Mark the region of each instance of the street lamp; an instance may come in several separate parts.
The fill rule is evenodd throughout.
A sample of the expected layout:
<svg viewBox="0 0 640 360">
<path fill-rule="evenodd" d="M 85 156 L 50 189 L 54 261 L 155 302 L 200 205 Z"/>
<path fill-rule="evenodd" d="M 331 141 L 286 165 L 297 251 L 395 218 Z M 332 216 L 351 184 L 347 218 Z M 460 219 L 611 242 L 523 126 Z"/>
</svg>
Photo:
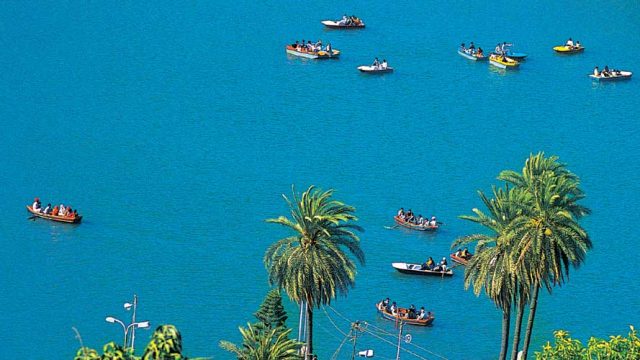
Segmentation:
<svg viewBox="0 0 640 360">
<path fill-rule="evenodd" d="M 133 304 L 126 302 L 123 307 L 127 310 L 133 309 L 131 324 L 127 325 L 122 321 L 112 316 L 105 317 L 105 321 L 111 323 L 117 323 L 121 325 L 123 329 L 124 335 L 124 342 L 123 346 L 126 350 L 127 346 L 127 336 L 130 330 L 131 332 L 131 347 L 132 351 L 135 351 L 134 347 L 135 335 L 135 329 L 138 328 L 148 329 L 150 326 L 150 322 L 146 321 L 136 322 L 135 319 L 137 303 L 137 295 L 134 296 Z"/>
</svg>

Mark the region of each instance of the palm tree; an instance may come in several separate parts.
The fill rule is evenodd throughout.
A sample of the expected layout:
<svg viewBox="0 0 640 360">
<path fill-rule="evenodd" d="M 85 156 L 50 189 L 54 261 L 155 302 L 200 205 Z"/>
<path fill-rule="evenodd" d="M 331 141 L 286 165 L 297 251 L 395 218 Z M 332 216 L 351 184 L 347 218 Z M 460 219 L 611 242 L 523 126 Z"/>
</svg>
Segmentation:
<svg viewBox="0 0 640 360">
<path fill-rule="evenodd" d="M 526 359 L 537 307 L 537 301 L 540 287 L 544 285 L 550 293 L 553 286 L 562 284 L 569 275 L 569 266 L 578 267 L 584 260 L 587 251 L 592 245 L 588 235 L 577 223 L 577 219 L 589 214 L 590 210 L 576 202 L 584 198 L 584 193 L 579 187 L 579 178 L 568 170 L 565 164 L 559 163 L 556 156 L 545 158 L 543 152 L 529 157 L 521 174 L 511 171 L 503 171 L 498 178 L 512 184 L 531 195 L 531 200 L 520 216 L 514 219 L 508 227 L 515 241 L 514 254 L 517 258 L 516 265 L 518 272 L 526 274 L 527 282 L 533 286 L 533 292 L 530 302 L 530 309 L 523 347 L 523 359 Z"/>
<path fill-rule="evenodd" d="M 517 189 L 498 189 L 493 186 L 493 198 L 489 199 L 483 192 L 479 191 L 479 196 L 490 213 L 486 214 L 477 208 L 472 209 L 476 216 L 461 216 L 461 218 L 477 223 L 490 230 L 491 235 L 479 234 L 470 235 L 457 240 L 452 247 L 477 241 L 476 254 L 469 262 L 465 271 L 465 289 L 473 284 L 474 294 L 479 295 L 483 288 L 489 297 L 503 312 L 500 360 L 506 359 L 510 327 L 511 309 L 512 302 L 518 297 L 517 291 L 522 288 L 522 281 L 518 273 L 515 273 L 511 255 L 512 241 L 508 230 L 511 221 L 522 214 L 522 205 L 529 201 L 528 194 Z"/>
<path fill-rule="evenodd" d="M 220 347 L 235 354 L 238 360 L 298 360 L 302 358 L 298 355 L 298 351 L 302 343 L 292 339 L 287 338 L 292 329 L 287 329 L 283 331 L 281 327 L 257 329 L 253 324 L 248 323 L 247 328 L 240 327 L 239 329 L 243 338 L 243 344 L 241 348 L 227 341 L 220 341 Z"/>
<path fill-rule="evenodd" d="M 268 248 L 264 256 L 264 262 L 269 275 L 269 283 L 285 290 L 289 297 L 297 303 L 307 302 L 307 343 L 306 348 L 307 358 L 313 355 L 313 308 L 329 303 L 340 294 L 346 295 L 349 289 L 355 285 L 356 264 L 347 253 L 351 254 L 363 265 L 365 260 L 364 254 L 360 247 L 360 239 L 354 232 L 363 230 L 351 222 L 358 220 L 354 214 L 355 208 L 332 199 L 333 190 L 321 191 L 311 186 L 300 196 L 296 194 L 294 188 L 292 201 L 283 195 L 289 207 L 291 219 L 283 216 L 265 221 L 283 225 L 293 231 L 293 235 L 277 241 Z"/>
</svg>

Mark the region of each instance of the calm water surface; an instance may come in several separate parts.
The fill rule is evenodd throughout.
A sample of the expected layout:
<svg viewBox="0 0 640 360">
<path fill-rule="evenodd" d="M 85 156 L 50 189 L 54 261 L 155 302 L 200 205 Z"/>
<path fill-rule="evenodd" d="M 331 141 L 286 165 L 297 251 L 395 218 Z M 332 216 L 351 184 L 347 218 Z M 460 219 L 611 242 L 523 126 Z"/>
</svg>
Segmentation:
<svg viewBox="0 0 640 360">
<path fill-rule="evenodd" d="M 639 260 L 624 255 L 636 252 L 639 156 L 637 113 L 640 80 L 596 85 L 586 75 L 596 65 L 640 71 L 640 30 L 640 2 L 559 1 L 554 3 L 381 1 L 319 1 L 312 4 L 241 1 L 229 2 L 157 2 L 152 5 L 72 2 L 4 2 L 0 7 L 0 123 L 0 194 L 5 212 L 0 219 L 0 316 L 6 334 L 0 358 L 70 359 L 79 346 L 70 327 L 77 326 L 88 346 L 97 348 L 122 336 L 118 326 L 104 322 L 104 316 L 128 317 L 120 305 L 136 292 L 140 300 L 138 318 L 156 324 L 173 323 L 182 331 L 186 355 L 232 358 L 216 346 L 221 338 L 239 342 L 237 327 L 249 321 L 269 288 L 261 257 L 269 244 L 289 233 L 262 220 L 287 213 L 281 194 L 313 184 L 337 190 L 336 197 L 357 207 L 367 261 L 358 271 L 357 287 L 331 305 L 339 313 L 316 311 L 316 346 L 321 359 L 330 358 L 341 342 L 351 320 L 366 320 L 379 329 L 359 339 L 360 348 L 374 348 L 380 359 L 394 358 L 393 324 L 376 318 L 373 304 L 386 295 L 404 304 L 424 305 L 436 313 L 435 327 L 408 329 L 415 345 L 407 348 L 429 359 L 438 358 L 422 348 L 449 359 L 492 359 L 499 353 L 500 313 L 487 299 L 463 290 L 462 270 L 450 279 L 421 279 L 395 273 L 391 261 L 422 261 L 428 256 L 445 256 L 453 239 L 480 229 L 456 218 L 480 204 L 475 190 L 488 190 L 501 169 L 520 169 L 529 153 L 541 150 L 560 156 L 582 179 L 594 215 L 584 221 L 595 245 L 583 267 L 572 274 L 569 283 L 540 301 L 533 344 L 536 349 L 558 328 L 566 328 L 579 338 L 626 333 L 630 324 L 640 325 Z M 471 41 L 489 51 L 498 41 L 509 41 L 530 57 L 518 71 L 505 73 L 464 59 L 454 52 L 460 43 Z M 78 207 L 86 219 L 80 227 L 28 220 L 24 207 L 34 196 Z M 399 206 L 442 219 L 447 225 L 435 235 L 384 229 Z M 319 62 L 286 57 L 283 45 L 301 38 L 328 41 L 343 52 L 340 60 Z M 339 17 L 345 12 L 363 17 L 367 29 L 347 32 L 324 30 L 319 20 Z M 356 66 L 370 63 L 376 55 L 398 70 L 390 76 L 378 77 L 358 74 Z M 550 49 L 570 36 L 587 46 L 583 55 L 559 57 Z M 296 304 L 287 304 L 292 327 L 297 327 Z M 137 332 L 138 351 L 148 341 L 150 332 Z"/>
</svg>

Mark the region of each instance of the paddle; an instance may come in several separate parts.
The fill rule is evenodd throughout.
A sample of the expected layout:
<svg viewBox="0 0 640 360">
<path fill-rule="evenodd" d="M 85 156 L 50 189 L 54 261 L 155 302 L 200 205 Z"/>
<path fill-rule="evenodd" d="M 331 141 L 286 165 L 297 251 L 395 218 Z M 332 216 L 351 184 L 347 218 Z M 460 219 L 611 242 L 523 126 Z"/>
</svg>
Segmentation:
<svg viewBox="0 0 640 360">
<path fill-rule="evenodd" d="M 397 224 L 395 225 L 390 227 L 388 226 L 384 226 L 385 229 L 389 229 L 389 230 L 397 228 L 399 225 Z"/>
</svg>

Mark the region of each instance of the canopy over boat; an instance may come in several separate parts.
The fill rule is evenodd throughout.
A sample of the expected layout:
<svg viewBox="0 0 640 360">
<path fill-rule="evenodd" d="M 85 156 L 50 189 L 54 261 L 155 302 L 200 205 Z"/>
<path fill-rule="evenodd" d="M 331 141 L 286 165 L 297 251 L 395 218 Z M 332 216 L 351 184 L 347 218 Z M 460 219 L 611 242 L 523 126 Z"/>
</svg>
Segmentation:
<svg viewBox="0 0 640 360">
<path fill-rule="evenodd" d="M 402 273 L 412 274 L 419 275 L 444 276 L 452 276 L 453 274 L 452 268 L 445 271 L 427 270 L 422 270 L 422 264 L 416 264 L 400 262 L 396 262 L 391 265 L 397 270 Z"/>
<path fill-rule="evenodd" d="M 36 211 L 30 206 L 26 206 L 28 211 L 36 217 L 37 217 L 53 221 L 67 223 L 80 223 L 82 219 L 82 216 L 71 217 L 63 216 L 56 216 L 48 214 L 44 214 L 40 212 Z"/>
<path fill-rule="evenodd" d="M 593 79 L 599 81 L 614 81 L 631 79 L 632 75 L 632 72 L 628 71 L 611 71 L 608 75 L 604 75 L 601 73 L 598 75 L 590 74 L 589 76 Z"/>
<path fill-rule="evenodd" d="M 561 46 L 557 46 L 553 47 L 553 50 L 558 53 L 565 54 L 573 54 L 583 52 L 585 48 L 581 46 L 571 46 L 563 45 Z"/>
<path fill-rule="evenodd" d="M 414 230 L 421 231 L 433 231 L 437 230 L 439 226 L 437 225 L 432 226 L 430 225 L 419 225 L 408 222 L 402 219 L 398 216 L 394 216 L 394 219 L 397 224 L 403 227 Z"/>
<path fill-rule="evenodd" d="M 398 321 L 402 321 L 403 323 L 418 326 L 427 326 L 432 324 L 435 319 L 433 313 L 429 313 L 427 317 L 423 319 L 412 319 L 408 317 L 409 309 L 405 308 L 398 308 L 397 314 L 393 314 L 385 309 L 381 302 L 376 304 L 376 308 L 379 314 L 384 318 L 389 320 Z"/>
<path fill-rule="evenodd" d="M 362 72 L 366 73 L 377 74 L 390 73 L 394 71 L 393 67 L 389 67 L 383 68 L 379 66 L 359 66 L 357 69 Z"/>
<path fill-rule="evenodd" d="M 295 56 L 312 59 L 335 59 L 339 57 L 341 51 L 332 48 L 331 54 L 325 50 L 315 51 L 299 50 L 294 47 L 290 45 L 286 45 L 286 53 Z"/>
<path fill-rule="evenodd" d="M 357 29 L 364 28 L 365 26 L 364 22 L 363 22 L 359 19 L 358 19 L 350 24 L 346 24 L 342 23 L 339 21 L 325 20 L 321 21 L 322 24 L 329 28 L 338 29 Z"/>
</svg>

